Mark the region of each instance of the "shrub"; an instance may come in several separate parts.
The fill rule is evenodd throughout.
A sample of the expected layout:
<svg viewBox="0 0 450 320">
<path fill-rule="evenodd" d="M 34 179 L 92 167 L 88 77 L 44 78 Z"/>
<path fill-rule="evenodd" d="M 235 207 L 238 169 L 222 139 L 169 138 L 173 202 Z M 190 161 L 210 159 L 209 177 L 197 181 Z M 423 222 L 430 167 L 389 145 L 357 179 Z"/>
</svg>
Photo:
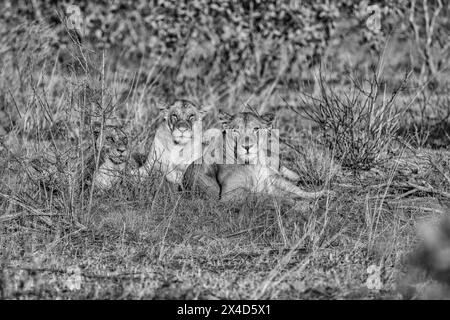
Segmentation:
<svg viewBox="0 0 450 320">
<path fill-rule="evenodd" d="M 379 82 L 379 74 L 374 74 L 373 78 L 366 83 L 368 88 L 364 88 L 365 83 L 358 83 L 355 79 L 348 92 L 340 92 L 331 87 L 327 87 L 321 74 L 320 77 L 320 97 L 315 97 L 306 94 L 301 97 L 302 107 L 292 109 L 317 124 L 320 130 L 323 141 L 334 153 L 335 158 L 339 161 L 344 168 L 355 170 L 368 170 L 383 161 L 388 148 L 395 137 L 399 128 L 400 116 L 404 113 L 395 107 L 395 100 L 400 90 L 404 88 L 407 79 L 387 98 L 385 85 Z"/>
<path fill-rule="evenodd" d="M 278 0 L 258 1 L 212 0 L 180 1 L 174 0 L 142 1 L 116 1 L 112 4 L 106 1 L 99 2 L 77 1 L 84 17 L 83 40 L 92 44 L 98 49 L 106 48 L 117 52 L 128 61 L 148 64 L 158 60 L 167 74 L 179 82 L 189 79 L 201 81 L 231 79 L 243 76 L 252 84 L 276 78 L 283 66 L 290 66 L 285 71 L 295 78 L 299 73 L 295 70 L 303 70 L 312 64 L 317 64 L 335 33 L 335 29 L 344 16 L 354 18 L 352 4 L 348 0 L 334 3 L 324 0 L 309 2 Z M 0 16 L 10 23 L 16 24 L 18 19 L 43 20 L 50 23 L 58 31 L 60 47 L 65 47 L 70 41 L 60 23 L 60 16 L 56 13 L 65 11 L 65 5 L 49 0 L 33 1 L 34 6 L 29 6 L 26 1 L 13 2 L 7 0 Z"/>
</svg>

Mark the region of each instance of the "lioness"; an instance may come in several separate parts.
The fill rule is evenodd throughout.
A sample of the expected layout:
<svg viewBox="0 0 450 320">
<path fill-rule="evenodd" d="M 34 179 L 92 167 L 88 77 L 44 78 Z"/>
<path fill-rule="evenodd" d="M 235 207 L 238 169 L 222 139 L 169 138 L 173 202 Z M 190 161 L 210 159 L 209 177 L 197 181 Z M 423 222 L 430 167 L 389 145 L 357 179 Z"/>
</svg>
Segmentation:
<svg viewBox="0 0 450 320">
<path fill-rule="evenodd" d="M 248 193 L 263 193 L 275 196 L 308 199 L 315 198 L 323 195 L 325 191 L 315 192 L 306 192 L 286 179 L 297 180 L 299 175 L 285 167 L 279 165 L 280 162 L 264 159 L 263 155 L 268 153 L 264 144 L 258 144 L 258 138 L 261 132 L 265 131 L 269 133 L 268 142 L 276 137 L 270 137 L 274 116 L 269 113 L 260 116 L 252 112 L 243 112 L 233 115 L 221 112 L 218 117 L 222 125 L 222 131 L 217 130 L 220 136 L 215 137 L 221 142 L 209 147 L 203 158 L 203 163 L 193 163 L 187 168 L 183 181 L 183 186 L 189 190 L 197 188 L 202 192 L 214 197 L 218 196 L 222 201 L 234 200 Z M 222 144 L 225 148 L 223 161 L 207 161 L 206 157 L 211 151 L 220 153 Z M 273 160 L 278 156 L 275 149 L 275 155 L 271 154 Z M 229 159 L 234 159 L 236 163 L 230 163 Z"/>
<path fill-rule="evenodd" d="M 183 174 L 188 166 L 196 159 L 201 158 L 202 152 L 202 120 L 204 113 L 197 105 L 190 101 L 182 99 L 181 98 L 160 111 L 163 113 L 163 121 L 158 127 L 147 159 L 143 166 L 136 171 L 141 176 L 147 176 L 154 168 L 165 175 L 166 180 L 177 185 L 181 186 Z"/>
</svg>

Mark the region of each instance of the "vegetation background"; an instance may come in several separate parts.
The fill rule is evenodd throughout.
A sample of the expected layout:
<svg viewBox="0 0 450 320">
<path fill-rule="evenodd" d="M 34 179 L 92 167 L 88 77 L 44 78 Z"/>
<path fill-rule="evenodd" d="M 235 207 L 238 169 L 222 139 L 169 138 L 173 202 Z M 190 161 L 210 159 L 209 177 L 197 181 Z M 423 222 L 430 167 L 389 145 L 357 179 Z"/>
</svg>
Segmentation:
<svg viewBox="0 0 450 320">
<path fill-rule="evenodd" d="M 208 0 L 100 1 L 3 0 L 0 5 L 0 177 L 0 298 L 411 298 L 448 297 L 447 275 L 450 265 L 445 259 L 448 231 L 437 232 L 426 224 L 417 236 L 416 225 L 447 215 L 450 181 L 448 177 L 449 105 L 450 5 L 441 0 L 382 1 Z M 302 175 L 299 185 L 306 189 L 321 189 L 324 185 L 337 192 L 334 197 L 294 205 L 259 197 L 250 197 L 246 203 L 232 207 L 187 194 L 170 192 L 159 175 L 140 182 L 124 173 L 121 183 L 107 193 L 92 189 L 87 197 L 74 192 L 73 162 L 82 163 L 83 154 L 71 154 L 91 144 L 92 121 L 118 121 L 127 129 L 133 149 L 145 153 L 159 119 L 157 106 L 177 96 L 193 99 L 209 111 L 205 125 L 214 126 L 218 109 L 234 113 L 246 109 L 276 112 L 282 140 L 282 161 Z M 82 19 L 79 25 L 73 25 L 66 11 L 71 3 L 79 6 Z M 39 163 L 37 175 L 29 171 Z M 51 193 L 42 185 L 51 182 Z"/>
</svg>

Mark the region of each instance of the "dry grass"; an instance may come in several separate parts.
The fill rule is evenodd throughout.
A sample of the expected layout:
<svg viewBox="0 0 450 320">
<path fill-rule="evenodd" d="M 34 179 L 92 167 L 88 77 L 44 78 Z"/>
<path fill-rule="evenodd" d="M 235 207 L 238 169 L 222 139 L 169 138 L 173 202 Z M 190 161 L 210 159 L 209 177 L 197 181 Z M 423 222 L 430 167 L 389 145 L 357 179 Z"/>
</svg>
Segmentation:
<svg viewBox="0 0 450 320">
<path fill-rule="evenodd" d="M 232 206 L 198 198 L 188 193 L 173 191 L 157 173 L 142 182 L 125 174 L 121 182 L 108 192 L 91 189 L 81 195 L 74 193 L 71 161 L 82 162 L 83 153 L 75 153 L 74 160 L 67 160 L 67 155 L 92 144 L 92 121 L 99 120 L 102 124 L 117 118 L 127 124 L 134 148 L 142 150 L 151 138 L 157 121 L 157 103 L 167 97 L 159 96 L 154 70 L 137 70 L 131 73 L 119 67 L 113 68 L 107 52 L 96 55 L 75 42 L 69 61 L 48 57 L 19 72 L 10 71 L 14 64 L 8 62 L 0 75 L 1 80 L 7 74 L 11 79 L 0 84 L 10 114 L 17 115 L 0 146 L 0 294 L 1 298 L 112 298 L 116 299 L 145 298 L 229 299 L 408 298 L 411 292 L 399 290 L 399 279 L 403 279 L 408 267 L 404 260 L 418 242 L 415 230 L 416 222 L 429 216 L 446 213 L 446 175 L 442 174 L 446 159 L 437 157 L 433 167 L 428 162 L 405 179 L 399 164 L 404 154 L 401 148 L 386 165 L 372 160 L 390 141 L 398 122 L 386 123 L 397 116 L 389 112 L 390 100 L 383 99 L 381 112 L 374 102 L 378 94 L 372 91 L 365 98 L 369 105 L 362 105 L 360 116 L 376 115 L 363 121 L 365 125 L 372 123 L 367 142 L 372 144 L 364 150 L 353 144 L 341 145 L 348 151 L 357 151 L 356 158 L 345 158 L 338 140 L 333 140 L 334 152 L 319 144 L 316 129 L 282 145 L 283 162 L 303 176 L 299 184 L 308 188 L 328 184 L 336 194 L 321 200 L 289 204 L 273 199 L 251 197 L 243 204 Z M 217 104 L 231 112 L 238 111 L 246 103 L 268 110 L 277 107 L 273 101 L 280 100 L 275 85 L 269 87 L 259 96 L 249 96 L 237 82 L 222 90 L 208 86 L 201 92 L 179 89 L 209 108 L 206 126 L 214 123 Z M 44 189 L 39 178 L 29 174 L 30 162 L 45 152 L 54 155 L 58 187 Z M 291 129 L 303 126 L 295 114 L 287 108 L 279 110 L 281 136 L 293 136 Z M 330 99 L 346 109 L 352 107 L 344 97 L 327 90 L 322 82 L 323 100 Z M 380 267 L 380 288 L 368 288 L 368 266 Z M 341 118 L 320 119 L 322 125 L 349 125 L 344 114 L 343 123 L 334 123 Z M 369 172 L 353 175 L 346 168 L 358 171 L 367 163 L 363 156 L 370 157 Z M 421 185 L 419 180 L 432 175 L 441 184 Z M 408 279 L 405 287 L 410 287 L 429 280 Z M 8 61 L 14 51 L 0 50 L 3 61 Z M 321 108 L 334 112 L 333 104 L 320 104 Z M 407 156 L 406 168 L 410 168 L 413 156 Z M 30 49 L 23 49 L 23 56 L 31 55 Z M 50 168 L 50 164 L 41 164 L 42 169 Z M 342 160 L 350 159 L 352 166 Z M 286 101 L 292 100 L 289 92 Z"/>
<path fill-rule="evenodd" d="M 363 170 L 368 170 L 386 160 L 387 151 L 395 139 L 401 124 L 400 121 L 406 110 L 397 107 L 397 96 L 407 87 L 408 75 L 398 87 L 391 91 L 382 80 L 382 74 L 385 56 L 380 57 L 377 70 L 374 70 L 371 78 L 360 81 L 352 78 L 350 88 L 335 88 L 327 86 L 322 71 L 319 76 L 320 92 L 318 97 L 307 94 L 302 95 L 297 106 L 290 106 L 294 111 L 317 124 L 321 131 L 323 142 L 334 154 L 343 167 L 356 171 Z"/>
</svg>

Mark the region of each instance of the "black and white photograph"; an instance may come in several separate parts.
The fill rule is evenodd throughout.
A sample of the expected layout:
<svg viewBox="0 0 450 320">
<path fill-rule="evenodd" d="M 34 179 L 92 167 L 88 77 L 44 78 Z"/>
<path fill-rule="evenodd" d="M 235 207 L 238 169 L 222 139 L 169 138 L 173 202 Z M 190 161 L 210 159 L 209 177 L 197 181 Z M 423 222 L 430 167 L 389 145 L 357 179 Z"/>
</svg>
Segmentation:
<svg viewBox="0 0 450 320">
<path fill-rule="evenodd" d="M 234 315 L 267 318 L 282 311 L 276 301 L 325 300 L 450 300 L 450 2 L 446 0 L 321 0 L 313 1 L 291 0 L 1 0 L 0 5 L 0 300 L 181 300 L 165 307 L 168 316 L 203 318 Z"/>
</svg>

